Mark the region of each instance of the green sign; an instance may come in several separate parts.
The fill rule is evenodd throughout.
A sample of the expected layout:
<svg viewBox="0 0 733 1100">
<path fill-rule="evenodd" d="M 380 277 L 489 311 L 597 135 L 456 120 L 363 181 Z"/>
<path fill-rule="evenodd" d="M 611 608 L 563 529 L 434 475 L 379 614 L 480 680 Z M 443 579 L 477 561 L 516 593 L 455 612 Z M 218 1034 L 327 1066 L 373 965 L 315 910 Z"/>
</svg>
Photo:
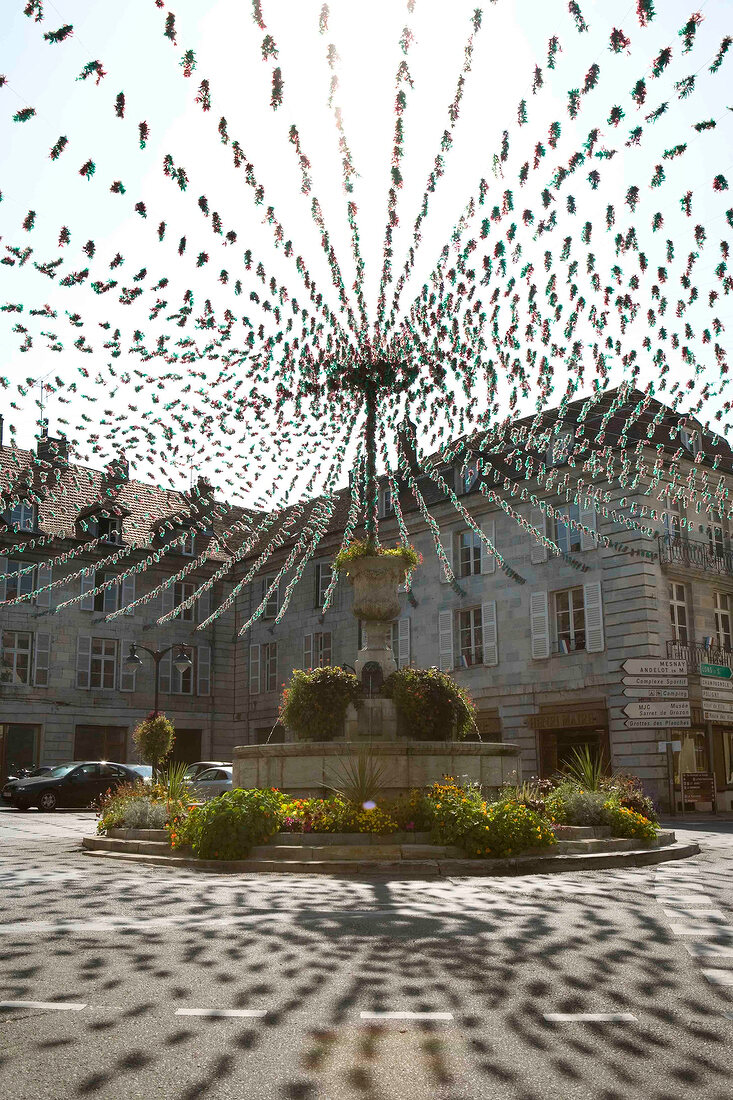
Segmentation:
<svg viewBox="0 0 733 1100">
<path fill-rule="evenodd" d="M 722 679 L 729 679 L 733 678 L 733 671 L 730 667 L 713 664 L 700 663 L 700 676 L 715 677 Z"/>
</svg>

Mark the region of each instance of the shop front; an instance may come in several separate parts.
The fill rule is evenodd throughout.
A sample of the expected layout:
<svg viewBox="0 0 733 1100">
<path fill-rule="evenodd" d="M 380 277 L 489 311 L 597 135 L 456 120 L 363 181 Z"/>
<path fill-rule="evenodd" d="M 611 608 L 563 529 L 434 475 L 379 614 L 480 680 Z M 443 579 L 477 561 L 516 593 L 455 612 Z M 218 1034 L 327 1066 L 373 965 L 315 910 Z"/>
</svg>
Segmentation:
<svg viewBox="0 0 733 1100">
<path fill-rule="evenodd" d="M 604 702 L 599 703 L 541 707 L 539 713 L 528 717 L 528 725 L 535 731 L 539 778 L 550 778 L 571 761 L 576 751 L 587 749 L 595 756 L 610 762 L 610 751 L 607 710 Z"/>
</svg>

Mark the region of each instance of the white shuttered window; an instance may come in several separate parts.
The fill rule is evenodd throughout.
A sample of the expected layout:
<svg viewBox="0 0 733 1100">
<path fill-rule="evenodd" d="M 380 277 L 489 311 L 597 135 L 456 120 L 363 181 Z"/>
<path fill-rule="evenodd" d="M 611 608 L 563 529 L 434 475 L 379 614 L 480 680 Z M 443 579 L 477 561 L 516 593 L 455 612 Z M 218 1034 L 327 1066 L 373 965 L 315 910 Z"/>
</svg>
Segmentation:
<svg viewBox="0 0 733 1100">
<path fill-rule="evenodd" d="M 544 563 L 547 559 L 547 550 L 546 546 L 536 540 L 534 535 L 530 533 L 531 544 L 530 559 L 532 564 Z M 536 528 L 541 535 L 546 535 L 546 516 L 543 510 L 539 508 L 531 508 L 530 513 L 529 520 L 532 526 Z"/>
<path fill-rule="evenodd" d="M 438 620 L 439 644 L 439 665 L 441 670 L 448 671 L 454 667 L 453 648 L 453 613 L 449 610 L 439 611 Z"/>
<path fill-rule="evenodd" d="M 537 591 L 530 594 L 531 656 L 533 660 L 545 659 L 550 657 L 550 637 L 548 607 L 548 595 L 546 591 Z"/>
<path fill-rule="evenodd" d="M 33 681 L 36 686 L 48 686 L 50 669 L 51 635 L 47 633 L 40 633 L 36 632 L 34 639 L 34 672 Z"/>
<path fill-rule="evenodd" d="M 482 606 L 483 663 L 487 666 L 497 666 L 499 661 L 498 650 L 498 633 L 497 622 L 496 601 L 486 601 Z"/>
<path fill-rule="evenodd" d="M 489 552 L 486 546 L 482 542 L 481 549 L 481 574 L 493 574 L 496 569 L 496 559 L 494 555 Z M 491 543 L 492 545 L 496 546 L 495 525 L 495 520 L 486 520 L 481 523 L 481 531 Z"/>
</svg>

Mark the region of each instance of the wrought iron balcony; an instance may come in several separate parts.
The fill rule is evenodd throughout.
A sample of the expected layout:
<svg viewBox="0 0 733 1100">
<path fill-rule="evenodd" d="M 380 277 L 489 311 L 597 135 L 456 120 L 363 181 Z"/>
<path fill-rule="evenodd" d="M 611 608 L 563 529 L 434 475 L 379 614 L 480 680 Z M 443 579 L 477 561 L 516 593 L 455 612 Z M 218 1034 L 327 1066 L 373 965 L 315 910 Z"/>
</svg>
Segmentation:
<svg viewBox="0 0 733 1100">
<path fill-rule="evenodd" d="M 684 645 L 674 641 L 667 641 L 667 658 L 686 661 L 690 672 L 698 672 L 701 663 L 717 664 L 733 668 L 733 650 L 722 648 L 716 645 L 707 646 L 703 644 Z"/>
<path fill-rule="evenodd" d="M 674 566 L 684 569 L 694 569 L 719 575 L 733 575 L 733 551 L 715 546 L 709 541 L 695 540 L 684 537 L 665 535 L 658 538 L 660 561 L 663 564 Z"/>
</svg>

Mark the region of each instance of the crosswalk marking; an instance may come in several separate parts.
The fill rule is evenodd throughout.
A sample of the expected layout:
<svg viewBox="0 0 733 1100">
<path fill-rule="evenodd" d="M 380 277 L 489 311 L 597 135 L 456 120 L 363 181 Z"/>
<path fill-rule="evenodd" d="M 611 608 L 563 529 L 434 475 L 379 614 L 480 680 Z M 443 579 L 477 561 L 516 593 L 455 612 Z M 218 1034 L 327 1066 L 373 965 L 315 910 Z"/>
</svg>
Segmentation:
<svg viewBox="0 0 733 1100">
<path fill-rule="evenodd" d="M 176 1010 L 175 1016 L 213 1017 L 254 1018 L 261 1018 L 267 1015 L 266 1010 L 243 1009 L 194 1008 L 187 1009 L 183 1008 Z"/>
<path fill-rule="evenodd" d="M 0 1009 L 4 1010 L 23 1009 L 32 1009 L 48 1011 L 80 1011 L 88 1006 L 84 1003 L 62 1002 L 23 1001 L 5 1000 L 0 1002 Z"/>
<path fill-rule="evenodd" d="M 448 1021 L 453 1020 L 453 1014 L 449 1012 L 444 1012 L 438 1011 L 434 1012 L 388 1011 L 365 1011 L 360 1013 L 361 1020 L 425 1020 Z"/>
<path fill-rule="evenodd" d="M 631 1022 L 637 1021 L 637 1017 L 630 1013 L 608 1013 L 598 1012 L 596 1013 L 544 1013 L 544 1019 L 550 1022 Z"/>
<path fill-rule="evenodd" d="M 724 986 L 733 986 L 733 970 L 720 969 L 714 968 L 702 968 L 702 972 L 706 979 L 712 984 Z"/>
</svg>

